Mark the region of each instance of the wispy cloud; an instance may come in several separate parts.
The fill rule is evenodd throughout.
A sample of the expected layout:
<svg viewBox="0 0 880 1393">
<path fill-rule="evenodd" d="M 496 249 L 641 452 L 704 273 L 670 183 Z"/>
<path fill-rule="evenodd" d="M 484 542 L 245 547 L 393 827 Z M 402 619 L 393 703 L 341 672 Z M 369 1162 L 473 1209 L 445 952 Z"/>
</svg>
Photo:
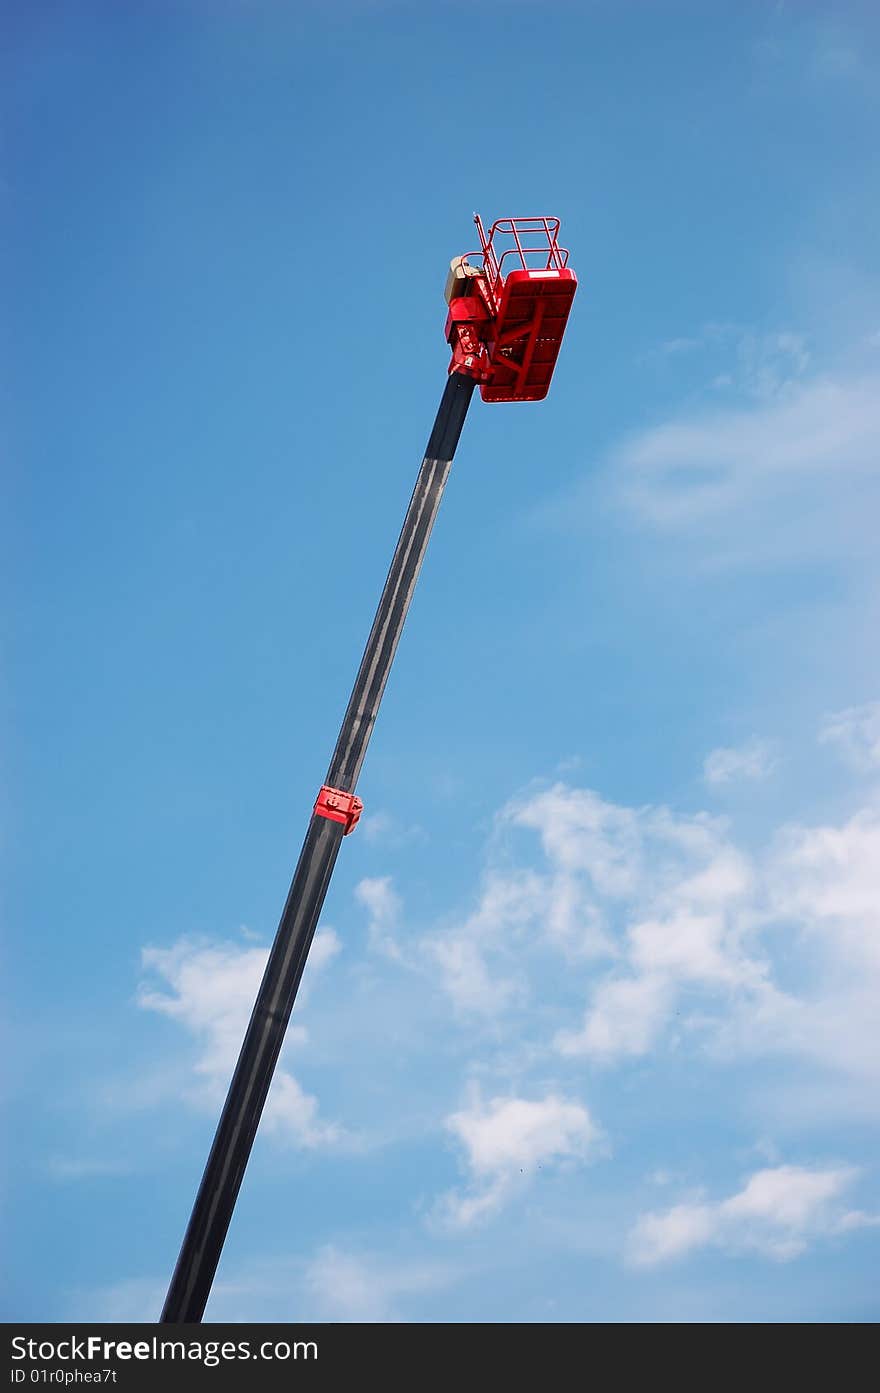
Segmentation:
<svg viewBox="0 0 880 1393">
<path fill-rule="evenodd" d="M 825 719 L 819 733 L 819 742 L 836 744 L 855 768 L 864 771 L 880 770 L 880 700 L 845 709 L 829 715 Z"/>
<path fill-rule="evenodd" d="M 743 911 L 753 893 L 754 870 L 749 861 L 729 840 L 724 823 L 705 814 L 684 817 L 664 808 L 625 808 L 604 802 L 593 791 L 555 788 L 534 798 L 534 819 L 549 855 L 564 856 L 570 866 L 578 865 L 594 896 L 593 915 L 615 930 L 616 965 L 608 975 L 592 980 L 588 1007 L 581 1028 L 559 1030 L 555 1045 L 566 1056 L 584 1055 L 606 1063 L 647 1052 L 667 1025 L 684 987 L 725 995 L 745 990 L 761 990 L 768 970 L 764 961 L 749 951 L 745 940 Z M 587 836 L 581 834 L 585 814 L 592 823 Z M 569 813 L 580 806 L 581 817 Z"/>
<path fill-rule="evenodd" d="M 663 976 L 647 974 L 639 977 L 619 977 L 605 980 L 594 992 L 582 1026 L 576 1030 L 560 1030 L 556 1037 L 556 1045 L 560 1053 L 567 1056 L 586 1056 L 598 1061 L 618 1061 L 622 1058 L 646 1054 L 668 1020 L 675 995 L 672 984 Z"/>
<path fill-rule="evenodd" d="M 92 1289 L 76 1289 L 69 1292 L 67 1318 L 76 1322 L 139 1323 L 156 1323 L 161 1311 L 167 1289 L 167 1279 L 153 1278 L 124 1278 Z"/>
<path fill-rule="evenodd" d="M 664 340 L 644 356 L 646 360 L 662 361 L 688 359 L 703 372 L 704 386 L 714 390 L 727 389 L 737 391 L 746 397 L 766 401 L 787 393 L 807 372 L 811 358 L 806 336 L 792 330 L 760 331 L 735 323 L 708 322 L 694 332 Z"/>
<path fill-rule="evenodd" d="M 558 783 L 520 795 L 498 812 L 486 879 L 473 912 L 447 931 L 424 939 L 457 1010 L 492 1020 L 518 1048 L 571 1060 L 583 1058 L 605 1067 L 675 1048 L 747 1060 L 784 1053 L 847 1078 L 857 1107 L 876 1107 L 880 1046 L 876 1001 L 880 998 L 880 817 L 870 805 L 835 825 L 781 824 L 757 852 L 738 846 L 727 819 L 657 807 L 629 807 L 604 800 L 594 791 Z M 579 1022 L 557 996 L 542 996 L 539 1015 L 530 1008 L 537 981 L 557 980 L 562 964 L 568 997 L 580 990 L 586 1006 Z M 797 986 L 791 972 L 793 954 L 798 964 Z"/>
<path fill-rule="evenodd" d="M 862 1083 L 861 1099 L 867 1105 L 880 1077 L 880 1031 L 875 1004 L 880 997 L 880 820 L 874 809 L 864 809 L 840 825 L 810 827 L 793 824 L 780 828 L 762 857 L 750 857 L 732 843 L 722 824 L 648 811 L 631 812 L 643 839 L 638 879 L 630 891 L 620 927 L 621 962 L 590 988 L 586 1014 L 581 1029 L 559 1031 L 556 1045 L 566 1055 L 580 1054 L 607 1063 L 657 1048 L 675 1018 L 680 1029 L 700 1023 L 693 1041 L 748 1057 L 783 1052 L 824 1064 Z M 766 931 L 781 925 L 796 926 L 803 985 L 799 991 L 777 985 L 773 956 L 762 942 Z M 657 817 L 677 838 L 677 855 L 651 853 Z"/>
<path fill-rule="evenodd" d="M 421 939 L 421 949 L 440 973 L 441 984 L 461 1012 L 492 1017 L 521 1006 L 529 992 L 523 963 L 534 945 L 549 945 L 553 951 L 580 963 L 615 952 L 606 931 L 595 883 L 613 885 L 626 860 L 613 832 L 609 835 L 596 813 L 602 801 L 573 797 L 566 785 L 559 783 L 540 794 L 515 800 L 500 810 L 495 819 L 495 838 L 501 840 L 515 828 L 539 831 L 547 854 L 543 867 L 516 863 L 506 856 L 494 863 L 491 847 L 475 908 L 456 922 Z M 622 823 L 618 829 L 625 838 L 625 812 L 621 810 Z M 585 876 L 585 861 L 590 859 L 590 874 Z"/>
<path fill-rule="evenodd" d="M 137 1001 L 143 1009 L 157 1012 L 179 1023 L 194 1040 L 196 1047 L 191 1075 L 183 1084 L 182 1097 L 196 1107 L 214 1109 L 221 1103 L 234 1068 L 268 956 L 267 947 L 246 947 L 234 942 L 215 943 L 184 938 L 167 948 L 147 947 L 141 954 L 146 977 L 139 989 Z M 306 1148 L 341 1141 L 341 1128 L 320 1119 L 317 1100 L 302 1088 L 282 1058 L 274 1077 L 265 1112 L 266 1130 Z M 325 928 L 316 933 L 300 993 L 300 1001 L 316 977 L 339 952 L 340 944 L 334 930 Z M 299 1022 L 288 1031 L 286 1049 L 306 1041 L 307 1029 Z"/>
<path fill-rule="evenodd" d="M 706 782 L 714 786 L 724 785 L 742 780 L 757 781 L 767 777 L 775 767 L 776 757 L 772 746 L 767 742 L 754 738 L 740 747 L 719 747 L 708 753 L 703 766 L 703 775 Z"/>
<path fill-rule="evenodd" d="M 484 1104 L 477 1092 L 469 1106 L 447 1117 L 446 1125 L 463 1150 L 468 1183 L 464 1189 L 451 1191 L 440 1200 L 434 1215 L 442 1224 L 454 1229 L 466 1228 L 496 1213 L 511 1197 L 526 1186 L 540 1168 L 584 1161 L 598 1150 L 603 1134 L 582 1103 L 551 1093 L 542 1098 L 494 1097 Z"/>
<path fill-rule="evenodd" d="M 814 1241 L 880 1223 L 880 1217 L 845 1207 L 838 1201 L 859 1175 L 853 1167 L 803 1167 L 783 1165 L 754 1172 L 737 1192 L 723 1200 L 694 1199 L 640 1217 L 630 1233 L 628 1244 L 629 1259 L 637 1266 L 652 1266 L 684 1257 L 703 1247 L 714 1246 L 733 1252 L 747 1250 L 780 1261 L 797 1257 Z"/>
<path fill-rule="evenodd" d="M 426 834 L 424 828 L 418 823 L 403 820 L 382 809 L 375 812 L 363 815 L 358 825 L 359 834 L 362 833 L 365 841 L 372 846 L 397 849 L 415 842 L 424 841 Z"/>
<path fill-rule="evenodd" d="M 47 1158 L 44 1169 L 52 1179 L 61 1183 L 125 1175 L 129 1174 L 133 1168 L 131 1162 L 105 1157 L 94 1156 L 70 1157 L 58 1155 Z"/>
<path fill-rule="evenodd" d="M 376 951 L 380 951 L 399 961 L 402 955 L 394 934 L 401 908 L 401 901 L 394 889 L 390 876 L 363 878 L 355 887 L 355 898 L 368 912 L 368 930 L 371 948 Z"/>
<path fill-rule="evenodd" d="M 215 1282 L 206 1314 L 210 1321 L 290 1322 L 295 1321 L 387 1322 L 405 1320 L 420 1297 L 451 1287 L 461 1278 L 462 1267 L 450 1258 L 366 1250 L 348 1245 L 326 1244 L 311 1252 L 280 1257 L 260 1256 L 231 1265 L 225 1263 Z M 90 1290 L 76 1290 L 69 1295 L 67 1317 L 79 1321 L 156 1322 L 167 1290 L 167 1278 L 127 1278 Z"/>
<path fill-rule="evenodd" d="M 874 520 L 880 510 L 880 478 L 876 470 L 877 441 L 880 436 L 880 378 L 868 373 L 841 379 L 821 378 L 799 384 L 782 396 L 735 409 L 694 411 L 632 436 L 613 451 L 608 462 L 607 482 L 615 502 L 640 526 L 662 536 L 691 542 L 688 561 L 716 567 L 753 563 L 776 566 L 804 560 L 832 560 L 844 573 L 866 560 L 874 565 Z M 564 514 L 568 527 L 577 516 L 577 502 L 568 499 Z"/>
<path fill-rule="evenodd" d="M 407 1298 L 448 1287 L 455 1279 L 455 1271 L 448 1262 L 401 1260 L 393 1262 L 386 1258 L 347 1251 L 329 1245 L 322 1248 L 306 1266 L 303 1286 L 317 1319 L 346 1321 L 387 1322 L 401 1319 L 401 1304 L 405 1308 Z"/>
<path fill-rule="evenodd" d="M 465 1014 L 493 1016 L 514 1003 L 520 996 L 521 988 L 513 976 L 504 976 L 489 967 L 485 946 L 469 938 L 466 931 L 433 936 L 424 940 L 423 948 L 436 967 L 441 984 L 457 1010 Z"/>
</svg>

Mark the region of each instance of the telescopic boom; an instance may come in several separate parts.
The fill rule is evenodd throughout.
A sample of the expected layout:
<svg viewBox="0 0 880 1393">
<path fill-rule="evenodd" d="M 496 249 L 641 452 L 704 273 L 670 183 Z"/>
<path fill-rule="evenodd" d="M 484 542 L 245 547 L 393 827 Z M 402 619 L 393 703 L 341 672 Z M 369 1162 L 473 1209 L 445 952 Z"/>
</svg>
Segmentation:
<svg viewBox="0 0 880 1393">
<path fill-rule="evenodd" d="M 476 217 L 483 263 L 478 267 L 461 256 L 452 261 L 446 291 L 449 310 L 445 335 L 454 350 L 448 378 L 324 784 L 319 792 L 160 1318 L 163 1323 L 193 1323 L 202 1318 L 343 836 L 352 831 L 363 809 L 355 788 L 472 395 L 478 382 L 485 401 L 533 400 L 546 395 L 577 281 L 557 243 L 558 219 L 500 219 L 487 234 Z M 513 267 L 503 267 L 507 256 L 513 257 Z"/>
</svg>

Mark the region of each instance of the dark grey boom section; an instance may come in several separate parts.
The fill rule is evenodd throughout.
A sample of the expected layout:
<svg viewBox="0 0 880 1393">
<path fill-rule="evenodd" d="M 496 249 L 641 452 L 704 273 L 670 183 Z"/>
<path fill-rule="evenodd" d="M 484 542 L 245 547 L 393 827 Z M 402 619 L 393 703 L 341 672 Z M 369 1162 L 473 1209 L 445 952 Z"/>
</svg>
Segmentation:
<svg viewBox="0 0 880 1393">
<path fill-rule="evenodd" d="M 196 1323 L 202 1319 L 294 1002 L 345 829 L 342 823 L 314 813 L 310 822 L 168 1292 L 161 1317 L 163 1323 Z M 353 794 L 475 385 L 474 379 L 455 372 L 448 379 L 351 696 L 325 783 L 332 788 Z"/>
</svg>

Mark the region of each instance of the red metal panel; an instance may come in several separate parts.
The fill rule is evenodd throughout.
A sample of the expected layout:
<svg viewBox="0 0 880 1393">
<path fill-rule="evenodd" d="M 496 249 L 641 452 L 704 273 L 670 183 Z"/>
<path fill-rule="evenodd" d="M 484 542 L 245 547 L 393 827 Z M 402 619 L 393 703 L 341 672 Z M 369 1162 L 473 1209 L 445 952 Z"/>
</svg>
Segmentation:
<svg viewBox="0 0 880 1393">
<path fill-rule="evenodd" d="M 563 268 L 558 270 L 512 270 L 504 280 L 497 316 L 487 339 L 489 358 L 489 379 L 480 386 L 483 400 L 493 402 L 539 400 L 546 397 L 577 285 L 577 279 L 573 271 Z"/>
</svg>

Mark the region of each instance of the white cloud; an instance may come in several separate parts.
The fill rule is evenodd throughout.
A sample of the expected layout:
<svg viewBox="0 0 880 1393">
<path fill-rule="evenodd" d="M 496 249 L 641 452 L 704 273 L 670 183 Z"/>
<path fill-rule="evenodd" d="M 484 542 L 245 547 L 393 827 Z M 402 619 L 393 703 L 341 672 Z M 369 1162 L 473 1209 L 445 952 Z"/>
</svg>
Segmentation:
<svg viewBox="0 0 880 1393">
<path fill-rule="evenodd" d="M 525 1009 L 533 991 L 530 970 L 540 955 L 565 958 L 568 971 L 594 983 L 596 998 L 582 1032 L 564 1028 L 557 1041 L 565 1054 L 584 1052 L 607 1058 L 648 1049 L 675 1003 L 675 981 L 689 981 L 731 988 L 758 983 L 764 977 L 764 965 L 746 954 L 738 908 L 753 892 L 754 867 L 727 838 L 725 822 L 708 814 L 678 815 L 665 808 L 629 808 L 605 801 L 595 792 L 558 783 L 513 800 L 498 813 L 490 860 L 474 910 L 448 928 L 421 936 L 404 965 L 438 980 L 458 1012 L 495 1021 Z M 399 904 L 388 877 L 362 882 L 357 897 L 370 905 L 376 938 L 397 915 Z M 509 840 L 524 831 L 537 833 L 544 859 L 539 868 L 512 862 Z M 603 958 L 617 964 L 612 981 L 597 983 L 589 965 Z"/>
<path fill-rule="evenodd" d="M 519 996 L 519 989 L 515 981 L 492 972 L 478 943 L 468 938 L 466 932 L 426 938 L 423 942 L 424 951 L 435 963 L 440 975 L 440 983 L 459 1012 L 490 1016 L 500 1013 Z"/>
<path fill-rule="evenodd" d="M 866 807 L 840 825 L 790 826 L 779 834 L 770 867 L 770 890 L 776 915 L 795 920 L 813 935 L 835 956 L 842 947 L 848 963 L 860 973 L 880 971 L 880 809 Z"/>
<path fill-rule="evenodd" d="M 805 335 L 789 330 L 761 332 L 740 324 L 708 322 L 694 334 L 672 338 L 663 342 L 647 356 L 648 360 L 679 359 L 687 354 L 698 365 L 709 364 L 712 372 L 709 385 L 712 389 L 737 388 L 750 397 L 760 400 L 768 400 L 789 392 L 807 370 L 811 357 Z"/>
<path fill-rule="evenodd" d="M 418 824 L 407 821 L 403 822 L 388 812 L 381 810 L 361 816 L 358 826 L 358 831 L 370 845 L 399 848 L 413 841 L 423 840 L 425 836 L 424 829 Z"/>
<path fill-rule="evenodd" d="M 329 1246 L 323 1249 L 311 1263 L 306 1276 L 306 1283 L 328 1318 L 370 1322 L 390 1320 L 392 1315 L 389 1292 L 386 1285 L 376 1281 L 376 1272 L 366 1265 L 363 1260 Z"/>
<path fill-rule="evenodd" d="M 629 1248 L 630 1259 L 636 1266 L 648 1266 L 681 1256 L 694 1248 L 708 1244 L 713 1236 L 713 1213 L 709 1205 L 697 1203 L 675 1205 L 666 1211 L 641 1215 L 630 1237 Z"/>
<path fill-rule="evenodd" d="M 543 1053 L 549 1046 L 565 1059 L 585 1058 L 607 1067 L 675 1047 L 730 1059 L 788 1055 L 831 1072 L 839 1105 L 869 1111 L 877 1108 L 880 1062 L 880 813 L 868 808 L 839 824 L 813 827 L 793 823 L 768 834 L 760 851 L 749 854 L 735 844 L 727 819 L 660 808 L 615 806 L 591 791 L 559 784 L 515 798 L 496 818 L 495 865 L 465 928 L 424 940 L 457 1007 L 482 1012 L 521 1051 Z M 558 981 L 562 970 L 567 992 L 582 990 L 586 1009 L 578 1022 L 556 995 L 537 994 L 537 982 Z M 521 846 L 519 863 L 512 863 L 511 843 L 524 829 L 538 835 L 542 859 L 532 868 L 533 849 Z M 541 1041 L 521 1028 L 524 1011 L 544 1033 Z"/>
<path fill-rule="evenodd" d="M 146 947 L 142 952 L 142 965 L 150 980 L 140 984 L 137 1001 L 142 1008 L 163 1014 L 182 1025 L 197 1043 L 192 1077 L 185 1085 L 184 1097 L 198 1107 L 214 1109 L 222 1103 L 237 1058 L 269 953 L 266 947 L 244 947 L 237 942 L 213 943 L 183 938 L 168 948 Z M 285 1064 L 283 1052 L 271 1086 L 265 1113 L 265 1129 L 307 1148 L 341 1139 L 340 1128 L 319 1121 L 317 1101 L 304 1091 Z M 333 929 L 320 929 L 314 939 L 298 999 L 300 1008 L 315 977 L 341 949 Z M 301 1043 L 308 1037 L 305 1028 L 299 1024 L 288 1028 L 286 1045 Z"/>
<path fill-rule="evenodd" d="M 402 1261 L 392 1263 L 385 1259 L 348 1252 L 329 1245 L 320 1250 L 307 1266 L 304 1281 L 305 1294 L 319 1320 L 362 1322 L 387 1322 L 401 1319 L 400 1302 L 406 1298 L 447 1286 L 453 1279 L 454 1273 L 445 1263 Z"/>
<path fill-rule="evenodd" d="M 838 744 L 852 765 L 865 772 L 880 768 L 880 700 L 841 710 L 826 717 L 819 733 L 820 742 Z"/>
<path fill-rule="evenodd" d="M 752 396 L 761 400 L 770 400 L 790 392 L 806 371 L 810 361 L 810 354 L 803 335 L 787 331 L 765 334 L 743 331 L 738 335 L 736 351 L 740 381 Z"/>
<path fill-rule="evenodd" d="M 438 981 L 459 1014 L 485 1018 L 496 1016 L 523 998 L 521 975 L 509 963 L 507 972 L 498 969 L 498 952 L 530 932 L 540 911 L 550 902 L 550 913 L 563 911 L 561 887 L 552 888 L 531 871 L 508 870 L 503 876 L 490 869 L 484 879 L 475 909 L 458 922 L 411 939 L 404 948 L 393 934 L 403 908 L 390 876 L 366 878 L 355 887 L 355 897 L 368 910 L 370 946 L 435 986 Z M 492 970 L 487 963 L 493 957 Z"/>
<path fill-rule="evenodd" d="M 45 1170 L 52 1179 L 62 1183 L 111 1176 L 122 1176 L 130 1173 L 132 1169 L 131 1163 L 119 1160 L 94 1156 L 76 1157 L 59 1156 L 49 1157 L 45 1164 Z"/>
<path fill-rule="evenodd" d="M 536 949 L 548 949 L 580 967 L 589 960 L 616 955 L 617 949 L 608 930 L 608 912 L 629 895 L 641 872 L 642 850 L 638 811 L 611 805 L 589 790 L 572 789 L 560 781 L 551 787 L 513 800 L 498 812 L 493 843 L 503 850 L 494 858 L 492 850 L 475 909 L 451 928 L 424 936 L 419 946 L 459 1011 L 491 1017 L 522 1006 L 530 995 L 525 962 Z M 512 863 L 504 841 L 519 829 L 539 833 L 545 862 L 541 869 Z M 680 827 L 661 828 L 662 813 L 658 819 L 658 835 L 687 836 Z M 703 835 L 695 823 L 694 836 Z"/>
<path fill-rule="evenodd" d="M 603 1135 L 584 1105 L 551 1093 L 539 1101 L 518 1097 L 494 1097 L 484 1106 L 477 1094 L 469 1106 L 447 1117 L 446 1126 L 462 1146 L 470 1183 L 464 1191 L 453 1191 L 442 1198 L 437 1210 L 440 1221 L 453 1228 L 465 1228 L 495 1212 L 542 1167 L 585 1160 L 598 1146 Z"/>
<path fill-rule="evenodd" d="M 798 992 L 773 991 L 738 1012 L 727 1025 L 734 1050 L 745 1053 L 780 1051 L 802 1057 L 835 1070 L 855 1086 L 850 1101 L 876 1111 L 880 1081 L 880 810 L 866 807 L 842 824 L 807 827 L 793 825 L 780 830 L 769 849 L 764 868 L 764 902 L 761 909 L 766 923 L 792 926 L 802 982 Z"/>
<path fill-rule="evenodd" d="M 394 934 L 401 908 L 400 898 L 394 890 L 390 876 L 363 878 L 355 887 L 355 897 L 368 911 L 368 930 L 371 947 L 395 959 L 401 959 L 401 951 Z"/>
<path fill-rule="evenodd" d="M 675 420 L 634 435 L 615 450 L 609 461 L 613 494 L 639 523 L 664 536 L 690 539 L 694 545 L 687 561 L 692 567 L 696 553 L 710 567 L 759 562 L 776 566 L 806 559 L 826 559 L 846 570 L 874 556 L 874 521 L 880 508 L 880 479 L 876 467 L 880 420 L 880 378 L 868 374 L 839 380 L 820 378 L 793 386 L 783 395 L 738 409 L 708 411 Z"/>
<path fill-rule="evenodd" d="M 113 1324 L 154 1323 L 159 1319 L 167 1290 L 167 1278 L 128 1278 L 93 1289 L 75 1289 L 68 1296 L 68 1319 L 78 1323 L 104 1322 Z"/>
<path fill-rule="evenodd" d="M 393 820 L 389 814 L 381 812 L 360 816 L 359 825 L 369 843 L 380 843 L 392 833 L 393 825 Z"/>
<path fill-rule="evenodd" d="M 582 1029 L 575 1031 L 563 1030 L 556 1035 L 556 1045 L 562 1055 L 587 1055 L 598 1061 L 615 1061 L 623 1057 L 644 1055 L 652 1045 L 666 1022 L 673 997 L 671 985 L 660 976 L 647 976 L 608 979 L 599 986 L 593 996 Z"/>
<path fill-rule="evenodd" d="M 744 1057 L 784 1053 L 834 1073 L 836 1097 L 876 1111 L 880 1070 L 880 980 L 876 965 L 879 841 L 872 807 L 825 827 L 798 823 L 764 831 L 762 846 L 748 853 L 736 845 L 727 825 L 654 809 L 603 806 L 597 794 L 571 789 L 525 800 L 526 808 L 505 815 L 540 832 L 545 857 L 557 872 L 564 867 L 577 884 L 566 928 L 572 942 L 579 932 L 604 933 L 611 963 L 599 973 L 592 964 L 582 973 L 586 1010 L 581 1024 L 563 1022 L 554 1037 L 558 1050 L 608 1064 L 674 1045 Z M 802 336 L 786 331 L 760 343 L 730 326 L 709 326 L 699 334 L 707 351 L 736 345 L 738 382 L 752 398 L 734 407 L 688 410 L 672 421 L 630 436 L 609 456 L 606 480 L 612 500 L 659 543 L 667 538 L 690 586 L 696 571 L 742 565 L 760 574 L 759 595 L 780 566 L 809 566 L 810 582 L 791 599 L 749 613 L 755 635 L 733 635 L 759 669 L 755 645 L 771 638 L 778 648 L 765 667 L 783 673 L 778 650 L 786 647 L 786 609 L 797 611 L 788 636 L 797 643 L 797 679 L 814 669 L 833 691 L 856 644 L 870 663 L 862 635 L 876 627 L 878 565 L 875 520 L 880 514 L 880 378 L 862 350 L 851 348 L 849 361 L 863 366 L 808 380 L 809 346 Z M 829 716 L 820 738 L 837 743 L 863 771 L 880 768 L 880 703 L 870 703 Z M 755 785 L 773 769 L 774 750 L 755 739 L 740 748 L 714 750 L 705 761 L 705 778 L 716 789 L 741 781 Z M 811 601 L 817 589 L 825 611 L 819 624 Z M 799 687 L 790 704 L 808 704 Z M 566 522 L 578 511 L 565 501 Z M 667 345 L 678 354 L 694 344 Z"/>
<path fill-rule="evenodd" d="M 702 337 L 680 336 L 661 342 L 656 351 L 661 357 L 673 357 L 698 350 L 705 344 Z"/>
<path fill-rule="evenodd" d="M 524 990 L 521 976 L 505 950 L 529 932 L 546 901 L 547 891 L 544 881 L 531 870 L 507 869 L 503 875 L 490 868 L 484 880 L 476 908 L 459 924 L 446 930 L 425 935 L 418 944 L 424 961 L 439 973 L 441 984 L 459 1012 L 492 1017 L 522 999 Z M 492 969 L 487 961 L 491 955 L 493 959 Z"/>
<path fill-rule="evenodd" d="M 450 1287 L 459 1279 L 462 1270 L 447 1260 L 374 1252 L 356 1251 L 329 1243 L 308 1256 L 258 1257 L 231 1266 L 223 1265 L 212 1290 L 205 1318 L 214 1322 L 261 1322 L 320 1321 L 385 1322 L 405 1319 L 418 1297 Z M 79 1289 L 69 1294 L 67 1316 L 76 1321 L 156 1322 L 167 1290 L 167 1278 L 129 1278 L 91 1290 Z"/>
<path fill-rule="evenodd" d="M 628 1247 L 630 1260 L 638 1266 L 653 1266 L 711 1245 L 730 1251 L 749 1250 L 777 1260 L 792 1259 L 804 1251 L 811 1241 L 879 1223 L 880 1218 L 840 1206 L 841 1195 L 854 1183 L 859 1171 L 851 1167 L 802 1167 L 783 1165 L 754 1172 L 739 1191 L 721 1202 L 698 1199 L 640 1216 L 631 1232 Z"/>
<path fill-rule="evenodd" d="M 711 751 L 704 761 L 703 772 L 705 781 L 711 785 L 718 786 L 741 780 L 758 781 L 768 776 L 775 766 L 776 762 L 772 747 L 765 741 L 753 739 L 739 747 L 720 747 Z"/>
<path fill-rule="evenodd" d="M 560 782 L 548 789 L 513 801 L 501 815 L 513 825 L 532 829 L 539 833 L 544 851 L 554 869 L 571 874 L 583 874 L 597 895 L 614 899 L 627 896 L 632 890 L 641 871 L 642 849 L 638 811 L 605 802 L 591 790 L 572 788 Z"/>
<path fill-rule="evenodd" d="M 576 940 L 579 932 L 607 945 L 606 953 L 618 961 L 609 975 L 596 982 L 594 974 L 583 1028 L 559 1030 L 555 1045 L 565 1055 L 585 1054 L 603 1062 L 645 1053 L 654 1044 L 672 1012 L 680 987 L 687 982 L 725 992 L 760 984 L 765 966 L 746 952 L 739 912 L 753 890 L 753 870 L 748 860 L 727 840 L 725 823 L 706 814 L 682 817 L 664 808 L 628 808 L 610 804 L 591 791 L 556 786 L 510 805 L 506 815 L 510 824 L 535 828 L 556 876 L 570 876 L 573 889 L 568 937 Z M 545 941 L 552 946 L 559 938 L 545 927 Z"/>
</svg>

